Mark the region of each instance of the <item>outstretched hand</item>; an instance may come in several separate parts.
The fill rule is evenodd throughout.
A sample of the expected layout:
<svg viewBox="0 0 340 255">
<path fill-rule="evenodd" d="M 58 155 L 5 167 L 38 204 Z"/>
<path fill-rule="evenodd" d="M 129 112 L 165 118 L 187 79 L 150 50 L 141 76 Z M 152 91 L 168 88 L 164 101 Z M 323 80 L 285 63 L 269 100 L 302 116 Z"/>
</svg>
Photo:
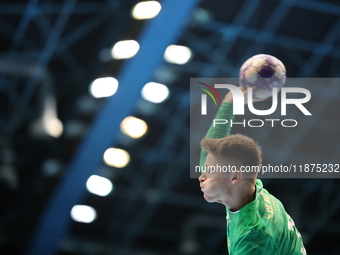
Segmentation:
<svg viewBox="0 0 340 255">
<path fill-rule="evenodd" d="M 224 101 L 228 103 L 233 103 L 233 96 L 231 92 L 229 91 L 224 98 Z M 247 89 L 242 87 L 241 85 L 239 88 L 243 93 L 245 98 L 244 102 L 245 102 L 246 105 L 248 101 L 247 97 L 248 91 Z M 254 98 L 253 96 L 253 102 L 257 102 L 264 101 L 268 98 L 262 98 L 264 99 L 258 98 Z"/>
</svg>

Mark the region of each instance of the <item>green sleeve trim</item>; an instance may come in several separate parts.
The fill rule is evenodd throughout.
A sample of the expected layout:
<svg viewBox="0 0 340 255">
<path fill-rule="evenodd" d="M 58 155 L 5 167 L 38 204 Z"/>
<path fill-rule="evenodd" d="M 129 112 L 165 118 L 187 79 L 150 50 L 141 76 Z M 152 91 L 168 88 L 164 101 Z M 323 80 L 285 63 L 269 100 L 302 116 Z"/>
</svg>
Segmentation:
<svg viewBox="0 0 340 255">
<path fill-rule="evenodd" d="M 214 128 L 212 123 L 206 135 L 206 137 L 215 139 L 220 138 L 222 138 L 230 135 L 231 127 L 231 122 L 234 118 L 233 111 L 233 104 L 229 103 L 223 101 L 222 105 L 220 106 L 214 119 L 222 119 L 229 120 L 227 124 L 220 125 L 216 125 Z M 202 149 L 201 151 L 200 160 L 200 166 L 203 166 L 207 156 L 207 152 L 206 151 Z"/>
</svg>

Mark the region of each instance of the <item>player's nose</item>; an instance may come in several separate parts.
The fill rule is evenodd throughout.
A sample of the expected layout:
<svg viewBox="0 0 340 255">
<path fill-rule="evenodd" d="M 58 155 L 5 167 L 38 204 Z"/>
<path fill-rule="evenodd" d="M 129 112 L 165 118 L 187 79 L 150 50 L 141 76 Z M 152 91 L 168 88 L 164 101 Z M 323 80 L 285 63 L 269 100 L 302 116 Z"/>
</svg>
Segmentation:
<svg viewBox="0 0 340 255">
<path fill-rule="evenodd" d="M 200 182 L 204 182 L 206 178 L 204 178 L 203 173 L 198 177 L 198 181 Z"/>
</svg>

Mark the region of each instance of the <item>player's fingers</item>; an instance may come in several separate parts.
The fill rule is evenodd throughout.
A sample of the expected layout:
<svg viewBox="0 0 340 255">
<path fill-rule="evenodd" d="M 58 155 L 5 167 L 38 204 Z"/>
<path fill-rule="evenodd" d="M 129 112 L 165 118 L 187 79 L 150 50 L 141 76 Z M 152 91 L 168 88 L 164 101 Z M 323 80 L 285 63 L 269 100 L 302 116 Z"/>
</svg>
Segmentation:
<svg viewBox="0 0 340 255">
<path fill-rule="evenodd" d="M 242 93 L 246 95 L 248 91 L 247 88 L 245 88 L 241 86 L 239 86 L 239 88 L 242 92 Z"/>
</svg>

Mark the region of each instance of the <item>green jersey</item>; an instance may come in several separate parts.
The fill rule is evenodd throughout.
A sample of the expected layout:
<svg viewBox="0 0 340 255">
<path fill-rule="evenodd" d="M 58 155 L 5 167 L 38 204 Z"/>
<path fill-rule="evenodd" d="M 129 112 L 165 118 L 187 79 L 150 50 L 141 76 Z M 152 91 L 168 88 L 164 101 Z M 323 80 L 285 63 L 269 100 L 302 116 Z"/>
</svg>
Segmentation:
<svg viewBox="0 0 340 255">
<path fill-rule="evenodd" d="M 231 212 L 226 207 L 227 215 L 227 242 L 229 254 L 234 255 L 278 255 L 289 254 L 296 255 L 307 254 L 300 234 L 296 228 L 294 222 L 285 210 L 281 202 L 273 196 L 264 188 L 261 180 L 256 179 L 256 192 L 255 199 L 236 212 Z M 215 119 L 224 119 L 228 120 L 228 124 L 224 125 L 211 126 L 206 136 L 210 138 L 221 138 L 229 135 L 231 129 L 230 122 L 234 117 L 232 111 L 232 104 L 224 102 L 218 111 Z M 200 166 L 204 164 L 207 155 L 207 151 L 201 150 Z"/>
</svg>

